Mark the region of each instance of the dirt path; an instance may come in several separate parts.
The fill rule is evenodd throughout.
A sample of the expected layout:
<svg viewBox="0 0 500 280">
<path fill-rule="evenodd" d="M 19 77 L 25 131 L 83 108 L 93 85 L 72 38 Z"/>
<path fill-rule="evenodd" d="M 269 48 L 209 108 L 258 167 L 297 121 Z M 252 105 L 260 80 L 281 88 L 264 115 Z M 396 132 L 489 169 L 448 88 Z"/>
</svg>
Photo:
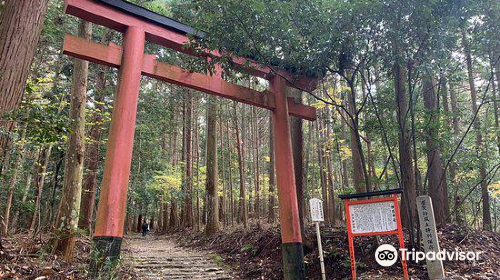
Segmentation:
<svg viewBox="0 0 500 280">
<path fill-rule="evenodd" d="M 149 280 L 164 279 L 175 280 L 186 279 L 208 279 L 212 280 L 235 279 L 231 274 L 223 270 L 217 262 L 217 256 L 204 251 L 194 251 L 187 248 L 177 246 L 175 242 L 164 237 L 157 237 L 150 234 L 144 238 L 139 235 L 129 235 L 126 239 L 124 246 L 127 252 L 125 255 L 126 259 L 126 265 L 131 264 L 140 278 Z"/>
</svg>

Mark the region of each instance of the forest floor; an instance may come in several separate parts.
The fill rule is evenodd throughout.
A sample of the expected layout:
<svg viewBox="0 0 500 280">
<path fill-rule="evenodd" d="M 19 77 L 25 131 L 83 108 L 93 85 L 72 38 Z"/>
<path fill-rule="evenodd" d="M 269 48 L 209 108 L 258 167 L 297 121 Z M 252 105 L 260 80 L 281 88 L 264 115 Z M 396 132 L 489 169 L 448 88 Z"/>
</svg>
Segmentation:
<svg viewBox="0 0 500 280">
<path fill-rule="evenodd" d="M 235 279 L 229 272 L 225 271 L 222 267 L 221 259 L 209 251 L 178 246 L 173 240 L 160 237 L 150 234 L 143 238 L 140 234 L 126 236 L 123 252 L 125 266 L 129 266 L 134 271 L 136 279 L 153 280 L 169 279 L 172 280 L 193 280 L 197 279 L 216 280 Z"/>
<path fill-rule="evenodd" d="M 75 246 L 74 260 L 72 264 L 65 263 L 60 257 L 51 254 L 50 243 L 51 236 L 47 234 L 38 234 L 34 236 L 31 234 L 24 233 L 22 234 L 16 234 L 7 238 L 2 239 L 2 244 L 4 248 L 0 248 L 0 279 L 34 279 L 38 280 L 51 279 L 87 279 L 87 273 L 91 244 L 90 238 L 85 236 L 78 237 Z"/>
<path fill-rule="evenodd" d="M 278 226 L 255 223 L 249 229 L 237 228 L 230 231 L 223 231 L 212 238 L 208 238 L 202 233 L 187 232 L 177 233 L 165 238 L 175 238 L 180 245 L 191 248 L 201 248 L 214 251 L 227 264 L 231 266 L 241 279 L 282 279 L 280 236 Z M 479 262 L 457 261 L 444 262 L 446 276 L 452 279 L 500 279 L 500 234 L 464 229 L 452 225 L 439 229 L 439 237 L 441 249 L 482 252 Z M 346 229 L 322 227 L 322 238 L 325 260 L 327 279 L 350 279 L 351 273 Z M 384 268 L 375 263 L 373 239 L 369 237 L 360 237 L 355 239 L 355 252 L 359 279 L 381 279 L 388 280 L 401 278 L 403 272 L 399 261 L 390 268 Z M 314 227 L 310 226 L 306 230 L 306 237 L 304 241 L 304 250 L 307 279 L 321 279 L 319 260 Z M 428 279 L 424 264 L 409 263 L 409 274 L 412 279 Z M 386 243 L 396 245 L 398 239 L 390 237 L 382 237 L 381 244 Z"/>
<path fill-rule="evenodd" d="M 260 279 L 273 280 L 282 279 L 279 227 L 275 225 L 252 223 L 251 227 L 245 230 L 240 225 L 231 230 L 224 230 L 209 239 L 201 232 L 185 231 L 167 235 L 150 234 L 145 239 L 138 234 L 129 235 L 124 239 L 120 279 Z M 77 239 L 74 263 L 70 264 L 51 254 L 49 243 L 50 235 L 39 235 L 18 234 L 2 240 L 3 249 L 0 248 L 0 279 L 91 279 L 87 277 L 90 250 L 92 242 L 89 237 L 82 236 Z M 478 262 L 457 261 L 444 263 L 446 274 L 452 279 L 500 279 L 500 234 L 448 226 L 438 230 L 441 248 L 447 250 L 478 251 L 483 252 Z M 328 279 L 350 279 L 350 260 L 345 229 L 322 227 L 322 238 Z M 381 279 L 385 280 L 400 279 L 402 271 L 399 262 L 387 269 L 382 269 L 374 260 L 374 246 L 371 238 L 356 238 L 355 249 L 359 279 Z M 307 279 L 320 279 L 318 255 L 313 227 L 307 227 L 304 245 L 305 260 Z M 409 263 L 409 272 L 412 279 L 428 279 L 424 265 Z M 383 238 L 382 242 L 396 244 L 396 238 Z"/>
</svg>

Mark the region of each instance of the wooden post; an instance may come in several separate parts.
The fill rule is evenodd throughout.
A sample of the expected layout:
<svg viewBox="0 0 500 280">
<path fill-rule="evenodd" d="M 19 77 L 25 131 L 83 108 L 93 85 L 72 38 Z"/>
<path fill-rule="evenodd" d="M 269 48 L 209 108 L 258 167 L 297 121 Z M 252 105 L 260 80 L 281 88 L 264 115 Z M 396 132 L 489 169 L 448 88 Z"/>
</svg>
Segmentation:
<svg viewBox="0 0 500 280">
<path fill-rule="evenodd" d="M 320 261 L 321 275 L 322 273 L 322 280 L 326 280 L 326 273 L 324 263 L 324 259 L 322 245 L 321 241 L 320 228 L 319 222 L 315 222 L 316 231 L 317 237 L 318 248 Z"/>
<path fill-rule="evenodd" d="M 311 216 L 311 219 L 314 223 L 315 221 L 317 239 L 319 255 L 321 272 L 322 276 L 322 280 L 326 280 L 326 274 L 324 264 L 324 260 L 320 231 L 320 227 L 319 223 L 324 222 L 323 201 L 317 198 L 313 198 L 309 200 L 309 204 Z"/>
<path fill-rule="evenodd" d="M 119 256 L 123 234 L 126 211 L 127 193 L 132 155 L 137 105 L 140 85 L 145 39 L 145 33 L 142 28 L 131 26 L 125 32 L 123 43 L 123 52 L 116 95 L 114 104 L 105 160 L 105 167 L 97 213 L 94 237 L 94 253 L 98 253 L 92 259 L 91 267 L 94 274 L 98 274 L 103 268 L 104 263 L 115 263 Z"/>
<path fill-rule="evenodd" d="M 285 89 L 286 85 L 285 80 L 281 77 L 276 75 L 270 78 L 270 91 L 274 93 L 275 97 L 276 107 L 274 111 L 274 132 L 275 134 L 274 143 L 276 159 L 276 170 L 278 190 L 279 209 L 282 243 L 284 280 L 305 279 L 305 272 L 303 258 L 303 250 L 300 223 L 295 180 L 290 129 L 289 122 L 287 100 Z"/>
</svg>

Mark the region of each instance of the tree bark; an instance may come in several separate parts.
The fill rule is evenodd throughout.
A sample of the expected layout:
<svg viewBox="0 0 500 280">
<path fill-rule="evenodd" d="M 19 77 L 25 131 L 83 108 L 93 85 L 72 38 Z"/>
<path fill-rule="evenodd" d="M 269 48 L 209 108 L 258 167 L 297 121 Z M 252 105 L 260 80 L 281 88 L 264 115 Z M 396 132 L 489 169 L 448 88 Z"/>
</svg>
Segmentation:
<svg viewBox="0 0 500 280">
<path fill-rule="evenodd" d="M 53 146 L 51 144 L 47 147 L 43 147 L 40 152 L 39 159 L 37 166 L 35 185 L 36 185 L 36 190 L 35 207 L 29 228 L 29 232 L 34 232 L 36 228 L 36 222 L 39 221 L 39 213 L 41 210 L 41 201 L 45 180 L 47 168 L 52 150 Z"/>
<path fill-rule="evenodd" d="M 347 158 L 343 157 L 341 157 L 341 167 L 342 179 L 342 183 L 345 188 L 349 187 L 349 180 L 348 169 Z M 346 119 L 345 112 L 339 110 L 339 114 L 345 116 L 340 118 L 341 126 L 341 130 L 340 137 L 343 141 L 347 142 L 348 141 L 346 133 Z M 342 100 L 345 100 L 345 95 L 343 92 L 341 96 Z M 342 102 L 345 104 L 345 101 Z"/>
<path fill-rule="evenodd" d="M 31 65 L 43 25 L 44 19 L 48 4 L 48 0 L 6 0 L 0 15 L 0 116 L 17 109 L 21 101 L 25 88 Z M 4 133 L 0 133 L 0 163 L 3 158 L 6 151 L 5 147 L 9 140 Z M 6 122 L 0 120 L 0 131 L 3 130 L 8 133 L 12 128 L 13 123 L 8 121 Z"/>
<path fill-rule="evenodd" d="M 422 88 L 427 117 L 426 134 L 427 171 L 428 185 L 428 190 L 429 194 L 432 199 L 435 218 L 438 225 L 446 223 L 449 215 L 448 190 L 441 156 L 441 150 L 438 143 L 439 141 L 439 117 L 436 92 L 434 88 L 433 78 L 427 75 L 423 77 Z"/>
<path fill-rule="evenodd" d="M 252 132 L 253 138 L 253 148 L 254 175 L 255 197 L 254 210 L 256 219 L 259 219 L 260 217 L 261 200 L 260 195 L 260 166 L 259 162 L 260 136 L 258 124 L 258 113 L 256 107 L 252 107 L 252 126 L 253 134 Z"/>
<path fill-rule="evenodd" d="M 228 153 L 228 168 L 229 198 L 230 203 L 229 207 L 230 213 L 230 217 L 231 225 L 235 224 L 234 223 L 235 211 L 235 204 L 233 188 L 232 165 L 231 141 L 230 130 L 230 122 L 228 117 L 227 121 L 226 126 L 227 141 L 226 142 Z M 229 106 L 227 106 L 227 112 L 229 112 Z"/>
<path fill-rule="evenodd" d="M 330 213 L 331 208 L 330 201 L 328 195 L 328 185 L 326 169 L 324 153 L 324 140 L 323 136 L 321 132 L 323 130 L 323 126 L 322 113 L 321 113 L 316 122 L 317 144 L 317 148 L 320 179 L 321 187 L 322 199 L 324 202 L 324 213 Z M 325 220 L 326 224 L 332 225 L 332 218 L 330 215 L 326 215 Z"/>
<path fill-rule="evenodd" d="M 457 164 L 455 160 L 453 160 L 450 166 L 450 179 L 454 187 L 454 202 L 455 220 L 457 224 L 461 225 L 465 225 L 465 213 L 461 212 L 462 208 L 457 205 L 460 203 L 461 199 L 458 192 L 461 183 L 456 180 L 456 176 Z M 454 86 L 450 81 L 449 85 L 450 99 L 452 115 L 452 122 L 455 147 L 459 145 L 460 129 L 459 124 L 460 123 L 459 116 L 458 104 L 456 92 Z"/>
<path fill-rule="evenodd" d="M 224 137 L 223 130 L 222 119 L 223 118 L 219 119 L 219 133 L 220 145 L 221 165 L 220 167 L 222 171 L 222 188 L 221 207 L 220 205 L 221 210 L 219 214 L 219 218 L 220 222 L 222 222 L 224 226 L 227 226 L 228 222 L 227 207 L 227 193 L 228 189 L 227 185 L 226 168 L 225 156 L 224 147 Z M 220 114 L 218 115 L 222 116 L 222 108 L 220 105 L 219 110 L 220 108 Z"/>
<path fill-rule="evenodd" d="M 84 182 L 82 194 L 81 209 L 81 215 L 79 221 L 79 228 L 83 229 L 90 233 L 92 232 L 92 225 L 95 200 L 95 195 L 97 183 L 97 176 L 99 165 L 101 158 L 99 151 L 100 144 L 103 131 L 103 120 L 102 116 L 105 110 L 106 83 L 107 83 L 105 70 L 108 68 L 99 65 L 99 70 L 97 74 L 95 93 L 95 110 L 92 117 L 92 122 L 93 124 L 89 132 L 90 143 L 87 143 L 87 147 L 86 151 L 87 169 L 83 182 Z M 100 42 L 107 45 L 111 39 L 112 33 L 108 31 Z"/>
<path fill-rule="evenodd" d="M 185 168 L 184 183 L 185 187 L 184 194 L 185 195 L 184 202 L 183 214 L 182 219 L 182 224 L 184 227 L 193 228 L 193 207 L 192 203 L 193 191 L 193 179 L 192 181 L 193 174 L 192 170 L 193 166 L 192 160 L 193 156 L 192 151 L 192 131 L 193 107 L 192 94 L 189 90 L 186 95 L 185 126 L 185 133 L 184 137 L 185 145 L 185 159 Z"/>
<path fill-rule="evenodd" d="M 413 227 L 413 221 L 416 221 L 416 194 L 415 175 L 412 162 L 412 156 L 409 129 L 406 116 L 407 116 L 408 109 L 407 92 L 405 84 L 406 76 L 406 69 L 400 60 L 402 60 L 402 51 L 397 40 L 394 40 L 393 44 L 395 59 L 393 67 L 395 93 L 396 97 L 397 113 L 397 119 L 399 130 L 399 158 L 400 164 L 401 182 L 403 190 L 403 198 L 401 202 L 402 216 L 403 225 L 406 227 Z"/>
<path fill-rule="evenodd" d="M 207 170 L 205 188 L 206 186 L 207 202 L 207 223 L 205 229 L 206 236 L 212 236 L 220 230 L 219 217 L 218 194 L 218 170 L 217 147 L 217 106 L 216 102 L 217 100 L 215 96 L 212 95 L 208 97 L 207 112 L 206 141 L 206 162 Z"/>
<path fill-rule="evenodd" d="M 238 161 L 240 177 L 239 205 L 238 218 L 238 222 L 243 222 L 244 228 L 248 228 L 248 213 L 246 197 L 245 172 L 244 150 L 243 141 L 240 137 L 240 132 L 239 130 L 236 106 L 236 103 L 233 103 L 233 119 L 236 137 L 237 150 L 238 156 Z M 244 134 L 244 128 L 242 124 L 242 133 L 241 138 L 243 138 Z M 244 112 L 245 110 L 243 106 L 243 116 L 242 120 L 244 120 Z"/>
<path fill-rule="evenodd" d="M 24 158 L 25 151 L 25 147 L 24 143 L 26 139 L 27 124 L 23 124 L 21 127 L 21 137 L 16 149 L 17 151 L 17 158 L 13 166 L 13 171 L 12 176 L 8 190 L 7 199 L 5 205 L 4 215 L 3 218 L 2 236 L 7 236 L 8 232 L 9 225 L 10 213 L 13 197 L 14 192 L 17 181 L 19 170 L 22 165 Z"/>
<path fill-rule="evenodd" d="M 73 79 L 71 92 L 70 117 L 72 121 L 66 156 L 64 183 L 55 228 L 56 237 L 54 249 L 54 254 L 62 255 L 65 260 L 69 262 L 73 261 L 73 255 L 80 212 L 83 172 L 85 153 L 85 113 L 87 89 L 88 65 L 88 61 L 84 61 L 79 59 L 74 59 Z M 91 23 L 81 20 L 79 26 L 79 36 L 89 40 L 91 39 L 92 27 Z"/>
<path fill-rule="evenodd" d="M 24 205 L 28 197 L 30 186 L 31 188 L 33 173 L 35 172 L 39 169 L 36 168 L 35 169 L 31 171 L 29 169 L 26 179 L 25 186 L 23 191 L 23 195 L 20 202 L 20 205 Z M 11 232 L 15 232 L 17 228 L 18 224 L 17 224 L 20 213 L 20 210 L 17 210 L 14 215 L 11 223 L 10 230 Z M 39 154 L 40 156 L 39 152 L 35 152 L 34 159 L 32 160 L 36 163 L 38 162 Z M 31 152 L 28 152 L 28 157 L 30 157 Z"/>
<path fill-rule="evenodd" d="M 303 139 L 303 122 L 301 118 L 295 117 L 290 117 L 290 129 L 292 145 L 292 151 L 294 166 L 296 188 L 300 222 L 302 234 L 304 236 L 304 194 L 304 179 L 303 148 L 304 144 Z M 299 90 L 291 88 L 288 88 L 289 94 L 294 99 L 295 103 L 302 104 L 302 92 Z"/>
<path fill-rule="evenodd" d="M 472 124 L 476 134 L 476 144 L 480 160 L 480 164 L 479 168 L 481 184 L 483 216 L 483 228 L 490 231 L 492 227 L 488 189 L 488 182 L 486 179 L 486 158 L 485 149 L 482 136 L 480 119 L 478 116 Z M 462 42 L 466 59 L 468 79 L 472 104 L 472 114 L 475 115 L 478 110 L 477 97 L 473 74 L 471 51 L 467 37 L 465 28 L 461 28 L 462 38 Z"/>
<path fill-rule="evenodd" d="M 361 140 L 359 134 L 359 115 L 357 111 L 356 100 L 356 95 L 355 86 L 353 85 L 349 94 L 348 102 L 349 106 L 349 111 L 353 119 L 350 119 L 350 128 L 352 160 L 353 168 L 353 179 L 355 191 L 359 193 L 363 192 L 370 191 L 369 186 L 365 184 L 365 178 L 364 173 L 366 172 L 366 168 L 363 163 L 362 158 L 362 148 Z"/>
<path fill-rule="evenodd" d="M 276 219 L 275 209 L 275 188 L 276 184 L 275 181 L 275 165 L 274 142 L 274 125 L 273 114 L 270 112 L 269 121 L 269 165 L 268 169 L 269 173 L 269 200 L 268 223 L 274 223 Z"/>
<path fill-rule="evenodd" d="M 498 110 L 497 89 L 495 83 L 495 65 L 496 65 L 500 64 L 500 57 L 493 54 L 490 59 L 491 69 L 491 83 L 492 93 L 493 105 L 494 119 L 495 131 L 497 146 L 499 152 L 500 154 L 500 130 L 499 115 Z M 497 84 L 498 82 L 499 84 L 500 82 L 497 78 Z M 498 78 L 498 74 L 496 77 Z"/>
</svg>

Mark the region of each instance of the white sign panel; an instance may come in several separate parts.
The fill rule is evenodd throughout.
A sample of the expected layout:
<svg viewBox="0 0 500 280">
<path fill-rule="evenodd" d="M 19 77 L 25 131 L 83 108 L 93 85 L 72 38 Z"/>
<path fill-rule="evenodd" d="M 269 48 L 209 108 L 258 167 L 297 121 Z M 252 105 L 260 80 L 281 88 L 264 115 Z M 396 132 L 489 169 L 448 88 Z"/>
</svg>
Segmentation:
<svg viewBox="0 0 500 280">
<path fill-rule="evenodd" d="M 311 216 L 311 220 L 314 222 L 320 222 L 324 221 L 323 202 L 323 201 L 317 198 L 313 198 L 309 200 Z"/>
<path fill-rule="evenodd" d="M 380 202 L 361 204 L 349 205 L 349 210 L 352 234 L 362 233 L 385 232 L 397 230 L 397 223 L 396 219 L 395 206 L 393 201 L 389 201 L 385 202 Z"/>
</svg>

